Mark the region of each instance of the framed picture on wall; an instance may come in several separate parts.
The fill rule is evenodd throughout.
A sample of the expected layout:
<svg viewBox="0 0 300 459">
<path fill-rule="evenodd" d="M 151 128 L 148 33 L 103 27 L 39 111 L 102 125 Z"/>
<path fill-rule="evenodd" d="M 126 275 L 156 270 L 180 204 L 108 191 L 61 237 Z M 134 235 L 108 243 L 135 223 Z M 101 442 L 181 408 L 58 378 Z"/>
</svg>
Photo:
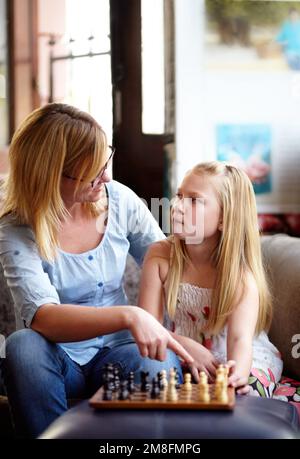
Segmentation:
<svg viewBox="0 0 300 459">
<path fill-rule="evenodd" d="M 253 185 L 256 194 L 269 193 L 272 191 L 271 158 L 271 128 L 267 125 L 242 125 L 244 124 L 236 125 L 227 124 L 217 126 L 217 159 L 221 161 L 227 161 L 240 167 L 247 173 Z"/>
</svg>

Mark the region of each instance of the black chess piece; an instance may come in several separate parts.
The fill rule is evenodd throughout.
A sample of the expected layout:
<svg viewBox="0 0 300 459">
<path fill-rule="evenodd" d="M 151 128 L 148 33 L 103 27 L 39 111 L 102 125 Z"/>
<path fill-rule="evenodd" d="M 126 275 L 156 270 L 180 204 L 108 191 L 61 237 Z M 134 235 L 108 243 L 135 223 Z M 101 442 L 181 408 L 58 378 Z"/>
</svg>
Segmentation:
<svg viewBox="0 0 300 459">
<path fill-rule="evenodd" d="M 159 398 L 160 394 L 159 381 L 156 376 L 156 378 L 153 378 L 152 381 L 151 397 L 152 399 L 156 399 Z"/>
<path fill-rule="evenodd" d="M 134 373 L 132 372 L 129 373 L 128 382 L 128 389 L 130 393 L 134 393 L 135 391 L 134 377 Z"/>
<path fill-rule="evenodd" d="M 115 392 L 119 390 L 120 386 L 120 382 L 119 369 L 116 367 L 115 366 L 113 371 L 114 381 L 114 390 Z"/>
<path fill-rule="evenodd" d="M 119 400 L 127 400 L 129 397 L 128 385 L 126 380 L 125 380 L 123 381 L 122 381 L 120 386 L 119 393 Z"/>
<path fill-rule="evenodd" d="M 105 366 L 105 368 L 103 378 L 104 384 L 107 390 L 113 391 L 115 390 L 114 381 L 114 367 L 111 363 L 107 363 Z"/>
<path fill-rule="evenodd" d="M 180 386 L 179 379 L 179 375 L 178 371 L 176 367 L 174 367 L 175 375 L 175 388 L 178 389 L 179 389 L 181 385 Z"/>
<path fill-rule="evenodd" d="M 159 387 L 160 390 L 164 389 L 163 378 L 163 374 L 160 372 L 158 372 L 157 375 Z"/>
<path fill-rule="evenodd" d="M 149 375 L 149 372 L 145 372 L 141 371 L 141 388 L 140 388 L 142 392 L 148 392 L 150 388 L 150 384 L 148 379 Z"/>
<path fill-rule="evenodd" d="M 103 400 L 107 401 L 111 401 L 112 399 L 112 391 L 108 389 L 104 389 L 103 394 Z"/>
</svg>

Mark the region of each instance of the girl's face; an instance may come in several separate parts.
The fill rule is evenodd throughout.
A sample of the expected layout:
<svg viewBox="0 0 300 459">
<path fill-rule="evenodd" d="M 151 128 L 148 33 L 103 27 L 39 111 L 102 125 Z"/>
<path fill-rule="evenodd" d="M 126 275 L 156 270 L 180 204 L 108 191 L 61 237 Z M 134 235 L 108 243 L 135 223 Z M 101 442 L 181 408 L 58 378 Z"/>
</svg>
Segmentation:
<svg viewBox="0 0 300 459">
<path fill-rule="evenodd" d="M 173 226 L 173 233 L 182 239 L 187 243 L 194 244 L 198 244 L 209 238 L 219 235 L 221 220 L 221 210 L 216 191 L 213 185 L 213 181 L 218 179 L 208 177 L 204 174 L 198 175 L 190 172 L 184 179 L 181 185 L 178 189 L 172 212 Z"/>
</svg>

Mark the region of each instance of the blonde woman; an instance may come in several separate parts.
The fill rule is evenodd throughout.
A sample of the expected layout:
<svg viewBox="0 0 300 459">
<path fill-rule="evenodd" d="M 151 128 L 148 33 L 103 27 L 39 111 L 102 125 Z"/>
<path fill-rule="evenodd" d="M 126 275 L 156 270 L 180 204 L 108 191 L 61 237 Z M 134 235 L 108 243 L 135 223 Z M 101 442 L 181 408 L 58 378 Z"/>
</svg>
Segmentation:
<svg viewBox="0 0 300 459">
<path fill-rule="evenodd" d="M 254 392 L 261 395 L 270 396 L 281 376 L 282 362 L 278 351 L 269 340 L 266 331 L 271 321 L 271 303 L 262 263 L 255 199 L 251 183 L 246 174 L 237 168 L 220 162 L 200 163 L 187 173 L 178 191 L 172 212 L 173 234 L 169 239 L 153 244 L 145 257 L 140 288 L 139 305 L 163 322 L 165 304 L 173 326 L 173 336 L 194 357 L 193 376 L 198 381 L 199 371 L 205 371 L 213 381 L 218 363 L 228 363 L 230 370 L 229 382 L 240 393 Z M 259 381 L 261 375 L 266 379 L 265 388 Z"/>
<path fill-rule="evenodd" d="M 15 304 L 17 319 L 21 320 L 26 328 L 16 332 L 8 338 L 3 369 L 5 384 L 18 434 L 24 436 L 37 436 L 58 416 L 67 409 L 67 397 L 89 397 L 102 383 L 103 370 L 106 363 L 114 363 L 119 369 L 121 378 L 125 377 L 133 370 L 138 377 L 140 370 L 149 371 L 151 377 L 163 368 L 180 367 L 176 353 L 188 362 L 193 360 L 184 349 L 152 315 L 137 307 L 129 306 L 122 285 L 122 281 L 128 251 L 140 264 L 148 246 L 164 236 L 146 207 L 131 190 L 110 178 L 108 167 L 112 159 L 113 151 L 107 144 L 105 133 L 91 116 L 73 107 L 62 104 L 49 104 L 33 112 L 21 125 L 13 137 L 9 153 L 10 172 L 6 185 L 0 225 L 0 260 Z"/>
</svg>

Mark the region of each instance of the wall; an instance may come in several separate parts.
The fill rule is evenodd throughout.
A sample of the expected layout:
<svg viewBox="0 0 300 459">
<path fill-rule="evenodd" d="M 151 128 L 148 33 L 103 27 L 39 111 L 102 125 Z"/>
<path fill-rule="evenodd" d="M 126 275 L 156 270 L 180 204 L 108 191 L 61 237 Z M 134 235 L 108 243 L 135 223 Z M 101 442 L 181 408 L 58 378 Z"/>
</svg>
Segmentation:
<svg viewBox="0 0 300 459">
<path fill-rule="evenodd" d="M 216 43 L 207 54 L 204 48 L 205 16 L 204 0 L 175 0 L 175 68 L 176 90 L 176 144 L 177 158 L 176 166 L 177 184 L 181 181 L 185 171 L 198 162 L 216 158 L 216 125 L 221 124 L 265 124 L 270 126 L 272 135 L 271 156 L 272 192 L 257 195 L 258 212 L 284 213 L 291 212 L 300 212 L 300 131 L 299 111 L 300 95 L 300 72 L 290 71 L 282 59 L 258 59 L 254 47 L 246 48 L 237 45 L 225 48 Z M 273 41 L 276 36 L 274 30 Z"/>
<path fill-rule="evenodd" d="M 204 103 L 203 94 L 203 73 L 202 69 L 203 53 L 203 48 L 204 2 L 201 0 L 175 0 L 175 62 L 176 108 L 176 146 L 177 158 L 176 163 L 177 177 L 177 181 L 180 182 L 184 174 L 192 165 L 200 161 L 204 154 L 203 150 L 205 139 L 203 131 L 205 114 L 202 108 Z"/>
</svg>

